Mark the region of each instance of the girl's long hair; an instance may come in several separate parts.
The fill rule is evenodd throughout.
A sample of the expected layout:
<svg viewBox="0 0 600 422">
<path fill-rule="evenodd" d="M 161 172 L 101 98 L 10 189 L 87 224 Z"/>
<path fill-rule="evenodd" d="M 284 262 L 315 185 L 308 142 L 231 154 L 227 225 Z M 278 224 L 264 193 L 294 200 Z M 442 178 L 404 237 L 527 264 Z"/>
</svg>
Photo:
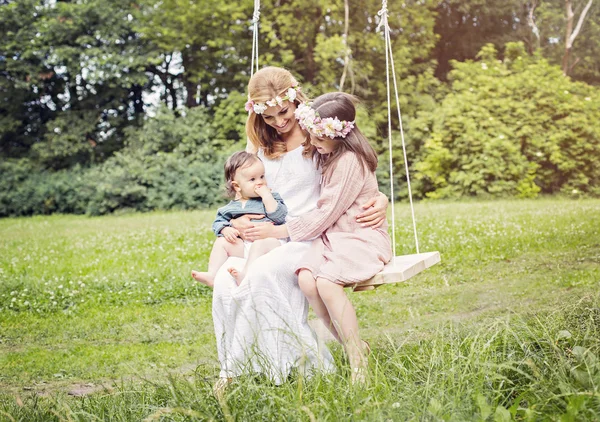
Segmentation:
<svg viewBox="0 0 600 422">
<path fill-rule="evenodd" d="M 278 96 L 282 97 L 286 95 L 286 92 L 290 87 L 298 85 L 297 81 L 288 70 L 277 67 L 265 67 L 254 74 L 250 80 L 248 86 L 248 98 L 256 103 L 264 103 Z M 246 135 L 256 149 L 262 148 L 265 156 L 270 159 L 274 159 L 279 157 L 287 152 L 285 144 L 280 138 L 276 130 L 265 123 L 263 117 L 253 112 L 250 112 L 246 124 Z M 294 102 L 296 105 L 308 101 L 308 97 L 301 91 L 297 91 L 297 96 Z"/>
<path fill-rule="evenodd" d="M 364 167 L 368 168 L 371 172 L 375 172 L 378 162 L 378 158 L 373 148 L 366 138 L 355 124 L 353 129 L 347 135 L 345 138 L 339 137 L 333 138 L 340 143 L 337 148 L 331 153 L 327 155 L 322 155 L 315 152 L 317 162 L 322 168 L 324 172 L 335 163 L 344 152 L 349 151 L 355 154 L 360 160 Z M 356 105 L 359 102 L 357 97 L 341 92 L 335 92 L 322 95 L 316 98 L 311 106 L 318 114 L 321 119 L 330 118 L 337 118 L 341 121 L 354 121 L 356 117 Z"/>
</svg>

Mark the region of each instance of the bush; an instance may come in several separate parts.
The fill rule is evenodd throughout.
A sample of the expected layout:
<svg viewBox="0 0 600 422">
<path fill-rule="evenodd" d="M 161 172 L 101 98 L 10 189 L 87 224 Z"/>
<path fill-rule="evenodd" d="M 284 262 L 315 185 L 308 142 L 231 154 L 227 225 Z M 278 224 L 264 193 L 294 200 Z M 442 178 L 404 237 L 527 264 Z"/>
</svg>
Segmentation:
<svg viewBox="0 0 600 422">
<path fill-rule="evenodd" d="M 88 200 L 94 191 L 93 182 L 81 168 L 77 167 L 67 171 L 49 172 L 36 168 L 27 160 L 8 160 L 0 164 L 0 176 L 2 180 L 0 191 L 0 216 L 21 216 L 39 214 L 66 213 L 82 214 L 86 211 Z"/>
<path fill-rule="evenodd" d="M 141 128 L 128 131 L 126 147 L 100 165 L 85 169 L 79 167 L 55 172 L 46 171 L 27 160 L 10 160 L 0 163 L 0 174 L 3 182 L 0 188 L 0 217 L 58 213 L 66 213 L 99 215 L 113 212 L 120 209 L 130 209 L 138 211 L 181 209 L 189 209 L 214 206 L 223 202 L 223 163 L 230 152 L 244 148 L 236 139 L 228 140 L 215 135 L 215 128 L 209 122 L 209 116 L 203 108 L 198 107 L 190 110 L 185 110 L 179 118 L 171 111 L 162 109 Z"/>
<path fill-rule="evenodd" d="M 421 192 L 432 198 L 470 196 L 478 195 L 534 197 L 538 192 L 600 195 L 600 167 L 593 163 L 600 155 L 600 94 L 597 88 L 566 79 L 558 67 L 552 66 L 543 58 L 527 56 L 522 43 L 508 43 L 504 61 L 498 60 L 494 46 L 488 45 L 481 50 L 479 62 L 453 63 L 451 91 L 436 109 L 421 114 L 411 127 L 425 141 L 416 167 Z"/>
</svg>

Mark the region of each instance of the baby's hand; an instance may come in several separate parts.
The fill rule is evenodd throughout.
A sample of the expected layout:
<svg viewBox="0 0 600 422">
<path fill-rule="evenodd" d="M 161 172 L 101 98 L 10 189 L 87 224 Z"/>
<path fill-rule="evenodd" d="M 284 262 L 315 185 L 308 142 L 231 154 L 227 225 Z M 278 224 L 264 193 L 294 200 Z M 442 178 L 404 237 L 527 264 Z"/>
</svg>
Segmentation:
<svg viewBox="0 0 600 422">
<path fill-rule="evenodd" d="M 265 197 L 267 198 L 272 197 L 271 189 L 266 185 L 260 185 L 254 188 L 255 192 L 262 198 L 265 199 Z"/>
<path fill-rule="evenodd" d="M 235 243 L 240 234 L 238 230 L 232 227 L 225 227 L 220 232 L 227 241 L 231 243 Z"/>
</svg>

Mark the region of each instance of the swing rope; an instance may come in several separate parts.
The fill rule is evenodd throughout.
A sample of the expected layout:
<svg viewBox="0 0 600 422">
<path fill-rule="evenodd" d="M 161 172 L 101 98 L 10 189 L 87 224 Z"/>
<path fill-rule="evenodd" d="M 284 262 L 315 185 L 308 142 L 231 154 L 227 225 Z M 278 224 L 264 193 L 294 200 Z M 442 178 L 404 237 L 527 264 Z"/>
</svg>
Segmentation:
<svg viewBox="0 0 600 422">
<path fill-rule="evenodd" d="M 254 0 L 254 10 L 252 22 L 253 37 L 252 46 L 251 69 L 251 78 L 256 70 L 257 72 L 259 68 L 258 61 L 258 39 L 259 31 L 258 29 L 260 17 L 260 0 Z"/>
<path fill-rule="evenodd" d="M 390 173 L 390 187 L 392 214 L 392 233 L 393 263 L 395 266 L 396 248 L 396 243 L 394 189 L 393 164 L 393 156 L 391 112 L 391 98 L 390 75 L 392 75 L 396 104 L 398 115 L 402 144 L 406 176 L 416 248 L 417 253 L 419 253 L 419 246 L 414 209 L 407 156 L 399 99 L 398 89 L 390 35 L 390 30 L 388 22 L 388 17 L 387 0 L 382 0 L 382 7 L 378 14 L 380 21 L 375 31 L 379 32 L 383 26 L 384 32 L 386 55 L 386 81 L 387 93 L 388 127 L 389 159 Z M 252 22 L 253 35 L 251 65 L 251 77 L 259 68 L 258 61 L 259 57 L 258 52 L 258 43 L 260 12 L 260 0 L 254 0 L 254 10 Z"/>
<path fill-rule="evenodd" d="M 393 264 L 395 265 L 396 250 L 395 241 L 396 236 L 395 223 L 394 188 L 393 175 L 392 134 L 390 72 L 392 75 L 399 121 L 405 168 L 409 197 L 417 255 L 419 252 L 419 246 L 413 202 L 406 148 L 399 99 L 398 89 L 395 70 L 388 20 L 387 0 L 382 0 L 382 7 L 378 14 L 380 21 L 377 27 L 376 31 L 380 31 L 383 26 L 384 32 L 386 55 L 386 75 L 387 97 L 388 121 L 389 162 L 390 168 L 390 188 L 392 211 L 392 230 Z"/>
</svg>

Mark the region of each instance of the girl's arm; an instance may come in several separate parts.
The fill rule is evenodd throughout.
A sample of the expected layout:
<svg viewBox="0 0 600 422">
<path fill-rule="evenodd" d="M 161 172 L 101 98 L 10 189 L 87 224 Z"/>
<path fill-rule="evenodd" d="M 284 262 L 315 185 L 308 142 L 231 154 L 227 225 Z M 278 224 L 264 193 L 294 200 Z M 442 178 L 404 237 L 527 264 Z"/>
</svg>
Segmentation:
<svg viewBox="0 0 600 422">
<path fill-rule="evenodd" d="M 312 239 L 318 236 L 335 223 L 352 205 L 360 193 L 364 185 L 367 169 L 363 171 L 362 162 L 352 153 L 347 152 L 340 157 L 332 174 L 329 183 L 322 188 L 321 195 L 317 203 L 317 208 L 286 224 L 291 240 L 298 241 Z"/>
</svg>

